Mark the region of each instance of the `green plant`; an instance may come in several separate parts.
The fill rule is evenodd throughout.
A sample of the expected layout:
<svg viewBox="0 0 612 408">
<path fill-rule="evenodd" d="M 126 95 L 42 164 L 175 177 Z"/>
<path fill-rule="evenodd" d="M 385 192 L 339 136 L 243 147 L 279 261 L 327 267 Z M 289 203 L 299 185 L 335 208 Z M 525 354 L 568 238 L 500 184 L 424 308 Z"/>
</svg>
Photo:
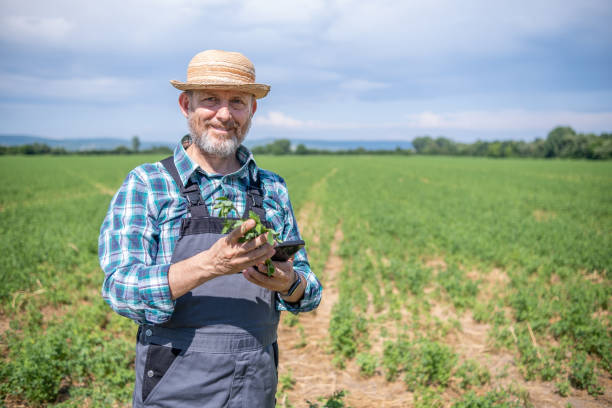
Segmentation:
<svg viewBox="0 0 612 408">
<path fill-rule="evenodd" d="M 443 408 L 443 400 L 441 395 L 443 391 L 441 388 L 435 387 L 418 387 L 414 392 L 414 408 Z"/>
<path fill-rule="evenodd" d="M 570 369 L 569 380 L 572 386 L 578 389 L 586 389 L 589 394 L 594 396 L 603 394 L 603 389 L 598 383 L 597 376 L 594 368 L 595 364 L 587 359 L 586 353 L 578 353 L 573 358 L 570 364 Z"/>
<path fill-rule="evenodd" d="M 6 336 L 9 352 L 5 367 L 0 372 L 0 390 L 3 395 L 14 394 L 34 404 L 38 404 L 55 401 L 60 393 L 69 390 L 71 395 L 91 396 L 94 390 L 89 388 L 95 383 L 97 389 L 107 393 L 106 400 L 112 401 L 129 398 L 130 390 L 125 388 L 125 384 L 130 382 L 134 374 L 130 367 L 133 344 L 121 338 L 116 338 L 110 333 L 100 330 L 100 326 L 106 323 L 106 307 L 101 300 L 94 306 L 81 308 L 73 315 L 60 322 L 52 322 L 44 333 L 33 328 L 19 334 L 13 333 Z M 83 330 L 85 326 L 92 330 Z"/>
<path fill-rule="evenodd" d="M 410 365 L 406 360 L 405 367 L 405 375 L 404 380 L 410 390 L 414 389 L 419 385 L 423 386 L 436 385 L 446 386 L 450 377 L 452 369 L 456 362 L 456 355 L 449 347 L 436 342 L 423 340 L 415 344 L 413 351 L 414 364 Z"/>
<path fill-rule="evenodd" d="M 302 325 L 298 325 L 297 328 L 298 333 L 299 337 L 299 341 L 295 344 L 294 348 L 302 348 L 306 346 L 307 344 L 307 339 L 305 331 Z"/>
<path fill-rule="evenodd" d="M 321 397 L 317 398 L 318 401 L 323 403 L 323 405 L 319 405 L 318 403 L 314 403 L 306 399 L 307 405 L 308 403 L 308 408 L 350 408 L 350 406 L 344 404 L 343 400 L 347 393 L 343 390 L 339 390 L 334 392 L 331 396 L 327 397 Z"/>
<path fill-rule="evenodd" d="M 287 326 L 292 327 L 299 323 L 299 316 L 291 313 L 285 313 L 284 322 Z"/>
<path fill-rule="evenodd" d="M 293 372 L 289 371 L 287 373 L 280 375 L 279 379 L 280 389 L 281 392 L 285 392 L 293 389 L 295 384 L 296 384 L 296 380 L 292 377 L 292 373 Z"/>
<path fill-rule="evenodd" d="M 405 356 L 409 355 L 410 351 L 410 343 L 401 337 L 395 342 L 389 341 L 385 341 L 383 347 L 383 359 L 382 364 L 385 369 L 385 378 L 389 381 L 395 380 L 401 370 L 403 369 Z"/>
<path fill-rule="evenodd" d="M 490 374 L 488 370 L 477 362 L 473 360 L 466 360 L 456 369 L 455 375 L 461 379 L 459 386 L 463 389 L 467 389 L 475 386 L 477 387 L 486 384 L 490 381 Z"/>
<path fill-rule="evenodd" d="M 252 211 L 249 211 L 249 219 L 253 219 L 256 223 L 254 227 L 245 233 L 239 240 L 239 242 L 246 242 L 263 234 L 267 234 L 268 243 L 273 246 L 275 242 L 281 242 L 278 238 L 279 234 L 272 229 L 264 226 L 257 214 Z M 213 208 L 219 210 L 220 217 L 225 218 L 232 211 L 236 211 L 235 207 L 229 198 L 223 196 L 216 199 Z M 248 220 L 238 219 L 236 220 L 226 219 L 222 233 L 227 233 L 241 226 L 241 225 Z M 266 260 L 267 274 L 269 276 L 273 276 L 275 269 L 270 259 Z"/>
<path fill-rule="evenodd" d="M 478 396 L 474 391 L 470 391 L 463 395 L 459 401 L 455 402 L 452 406 L 452 408 L 530 408 L 533 406 L 529 401 L 528 392 L 512 387 L 507 388 L 509 389 L 498 389 L 488 392 L 482 396 Z"/>
<path fill-rule="evenodd" d="M 358 366 L 361 373 L 366 377 L 370 377 L 375 374 L 376 369 L 378 364 L 378 360 L 376 356 L 372 354 L 363 352 L 356 355 L 356 362 Z"/>
<path fill-rule="evenodd" d="M 556 391 L 560 396 L 565 397 L 569 396 L 570 392 L 570 383 L 567 381 L 556 382 Z"/>
<path fill-rule="evenodd" d="M 447 269 L 438 273 L 437 280 L 450 296 L 454 306 L 458 308 L 464 308 L 473 306 L 478 292 L 478 287 L 479 283 L 471 280 L 465 276 L 465 272 L 452 263 Z"/>
<path fill-rule="evenodd" d="M 332 342 L 332 350 L 340 360 L 354 357 L 357 351 L 358 344 L 357 339 L 367 334 L 367 322 L 353 311 L 352 302 L 348 300 L 344 300 L 335 304 L 332 310 L 332 314 L 329 327 L 329 332 Z"/>
<path fill-rule="evenodd" d="M 404 380 L 409 390 L 413 390 L 419 387 L 426 387 L 432 385 L 446 386 L 450 378 L 452 370 L 456 362 L 457 357 L 448 346 L 424 339 L 410 342 L 400 338 L 395 342 L 385 342 L 383 352 L 383 366 L 386 371 L 386 380 L 393 380 L 399 372 L 404 372 Z"/>
</svg>

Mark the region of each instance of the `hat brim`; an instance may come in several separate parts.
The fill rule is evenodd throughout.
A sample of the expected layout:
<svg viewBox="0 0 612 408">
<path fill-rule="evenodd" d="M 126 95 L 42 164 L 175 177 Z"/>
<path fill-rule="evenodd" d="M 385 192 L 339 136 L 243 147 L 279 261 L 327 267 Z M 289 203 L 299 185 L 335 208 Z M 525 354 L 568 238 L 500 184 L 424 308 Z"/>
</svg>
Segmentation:
<svg viewBox="0 0 612 408">
<path fill-rule="evenodd" d="M 183 91 L 190 90 L 217 89 L 215 90 L 236 90 L 247 93 L 253 94 L 258 99 L 265 97 L 268 93 L 270 89 L 270 85 L 260 84 L 241 84 L 197 83 L 182 82 L 174 80 L 170 80 L 170 83 L 176 88 Z"/>
</svg>

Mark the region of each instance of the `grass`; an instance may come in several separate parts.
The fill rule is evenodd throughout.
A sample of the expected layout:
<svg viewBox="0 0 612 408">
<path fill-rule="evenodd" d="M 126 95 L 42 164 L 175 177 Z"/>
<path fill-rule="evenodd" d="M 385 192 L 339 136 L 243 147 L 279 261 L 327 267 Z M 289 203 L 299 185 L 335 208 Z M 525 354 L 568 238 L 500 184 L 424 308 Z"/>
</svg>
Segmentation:
<svg viewBox="0 0 612 408">
<path fill-rule="evenodd" d="M 453 384 L 463 393 L 453 403 L 455 407 L 529 406 L 523 390 L 493 387 L 494 374 L 481 364 L 461 355 L 446 338 L 462 330 L 459 319 L 466 315 L 491 328 L 488 334 L 492 346 L 514 355 L 522 381 L 552 381 L 560 397 L 582 389 L 594 396 L 602 392 L 600 377 L 611 373 L 612 348 L 610 316 L 612 249 L 612 163 L 556 160 L 493 160 L 476 158 L 341 156 L 285 157 L 257 157 L 260 166 L 279 172 L 287 182 L 295 212 L 310 211 L 307 225 L 301 225 L 313 269 L 325 281 L 324 267 L 336 229 L 341 228 L 344 237 L 339 251 L 344 267 L 338 279 L 339 302 L 333 307 L 329 335 L 335 362 L 341 367 L 354 360 L 364 376 L 384 375 L 389 381 L 403 381 L 421 407 L 442 404 L 440 397 Z M 16 399 L 32 405 L 89 406 L 128 405 L 130 397 L 135 324 L 112 313 L 99 296 L 103 276 L 97 261 L 97 235 L 111 197 L 131 168 L 162 157 L 138 156 L 0 157 L 0 317 L 7 326 L 0 340 L 0 400 Z M 433 314 L 434 307 L 452 311 L 454 318 L 443 320 Z M 311 404 L 341 403 L 342 396 L 333 396 Z M 503 284 L 491 282 L 493 270 L 504 276 Z M 302 328 L 296 317 L 289 325 Z M 380 336 L 382 348 L 372 347 Z M 302 343 L 307 344 L 307 334 L 302 330 Z M 433 259 L 443 266 L 430 266 Z"/>
</svg>

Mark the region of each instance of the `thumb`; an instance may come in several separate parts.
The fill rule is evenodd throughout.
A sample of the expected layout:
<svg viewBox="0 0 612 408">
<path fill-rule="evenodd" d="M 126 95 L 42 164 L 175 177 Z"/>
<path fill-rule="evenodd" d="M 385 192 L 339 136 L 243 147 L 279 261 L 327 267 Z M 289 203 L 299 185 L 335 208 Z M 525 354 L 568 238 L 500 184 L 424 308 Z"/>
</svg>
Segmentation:
<svg viewBox="0 0 612 408">
<path fill-rule="evenodd" d="M 231 232 L 227 237 L 228 243 L 234 244 L 238 242 L 238 240 L 246 234 L 246 232 L 253 228 L 256 224 L 254 220 L 249 219 L 244 222 L 238 227 L 231 231 Z"/>
</svg>

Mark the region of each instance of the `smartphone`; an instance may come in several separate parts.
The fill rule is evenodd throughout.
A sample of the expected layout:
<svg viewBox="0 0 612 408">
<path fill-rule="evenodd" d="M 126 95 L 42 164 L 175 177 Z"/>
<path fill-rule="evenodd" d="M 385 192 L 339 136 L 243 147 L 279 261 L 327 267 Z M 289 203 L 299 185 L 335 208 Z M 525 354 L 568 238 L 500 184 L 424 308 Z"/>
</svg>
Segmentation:
<svg viewBox="0 0 612 408">
<path fill-rule="evenodd" d="M 303 240 L 297 240 L 295 241 L 287 241 L 280 243 L 276 244 L 275 249 L 275 253 L 271 259 L 275 261 L 285 262 L 286 261 L 297 252 L 300 248 L 304 247 L 305 243 Z"/>
</svg>

